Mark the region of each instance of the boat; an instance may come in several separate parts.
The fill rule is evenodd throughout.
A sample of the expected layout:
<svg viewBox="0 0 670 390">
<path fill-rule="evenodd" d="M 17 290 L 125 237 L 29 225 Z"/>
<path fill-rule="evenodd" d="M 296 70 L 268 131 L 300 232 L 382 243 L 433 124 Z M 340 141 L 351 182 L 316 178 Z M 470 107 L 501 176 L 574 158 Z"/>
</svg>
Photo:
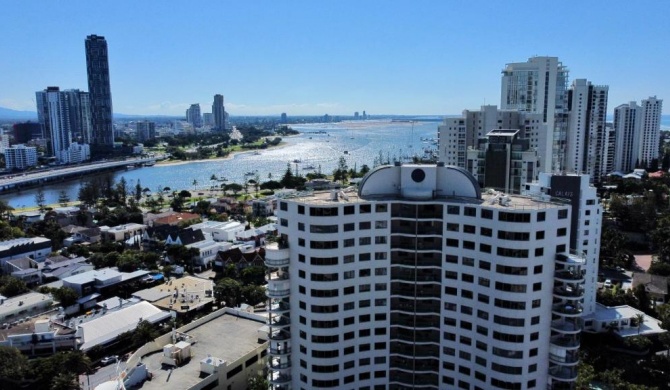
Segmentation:
<svg viewBox="0 0 670 390">
<path fill-rule="evenodd" d="M 344 152 L 344 154 L 348 154 L 349 153 L 346 149 Z"/>
<path fill-rule="evenodd" d="M 252 176 L 256 175 L 258 171 L 256 170 L 254 171 L 250 171 L 244 174 L 244 176 Z"/>
<path fill-rule="evenodd" d="M 299 163 L 302 161 L 299 159 L 294 159 L 293 162 L 294 163 L 298 164 Z"/>
<path fill-rule="evenodd" d="M 146 167 L 154 166 L 155 165 L 155 161 L 148 161 L 143 164 Z"/>
<path fill-rule="evenodd" d="M 308 165 L 301 168 L 304 170 L 314 170 L 317 168 L 312 165 Z"/>
</svg>

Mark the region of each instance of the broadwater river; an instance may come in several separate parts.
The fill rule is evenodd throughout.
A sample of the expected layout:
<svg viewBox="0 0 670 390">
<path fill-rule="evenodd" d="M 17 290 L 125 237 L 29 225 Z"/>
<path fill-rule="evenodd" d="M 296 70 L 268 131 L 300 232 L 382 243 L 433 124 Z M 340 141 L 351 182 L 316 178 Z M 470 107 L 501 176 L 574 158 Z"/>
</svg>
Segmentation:
<svg viewBox="0 0 670 390">
<path fill-rule="evenodd" d="M 261 150 L 259 154 L 248 152 L 239 153 L 228 159 L 178 163 L 116 171 L 113 175 L 117 183 L 123 176 L 132 190 L 137 182 L 154 192 L 159 188 L 168 187 L 173 190 L 197 191 L 226 183 L 244 183 L 257 175 L 261 182 L 271 179 L 280 180 L 289 164 L 294 172 L 298 171 L 302 175 L 321 169 L 321 173 L 330 174 L 337 168 L 340 157 L 344 157 L 349 168 L 359 168 L 365 164 L 372 168 L 381 155 L 383 159 L 408 161 L 412 156 L 424 156 L 424 150 L 438 148 L 430 140 L 436 140 L 440 121 L 430 122 L 358 121 L 323 124 L 291 125 L 300 135 L 283 138 L 284 146 L 267 150 Z M 57 203 L 60 192 L 64 190 L 72 200 L 76 200 L 82 179 L 44 185 L 43 189 L 47 204 Z M 0 196 L 14 208 L 34 207 L 37 188 Z M 216 176 L 218 181 L 211 181 L 212 174 Z M 315 170 L 307 169 L 311 165 Z"/>
</svg>

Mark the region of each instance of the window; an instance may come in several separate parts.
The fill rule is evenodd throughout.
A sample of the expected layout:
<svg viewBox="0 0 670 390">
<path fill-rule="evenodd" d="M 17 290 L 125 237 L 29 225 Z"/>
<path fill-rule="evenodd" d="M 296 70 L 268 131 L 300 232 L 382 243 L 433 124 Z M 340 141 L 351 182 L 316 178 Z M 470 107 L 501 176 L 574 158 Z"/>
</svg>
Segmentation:
<svg viewBox="0 0 670 390">
<path fill-rule="evenodd" d="M 351 205 L 344 207 L 344 215 L 350 215 L 355 214 L 355 206 Z"/>
<path fill-rule="evenodd" d="M 449 205 L 448 207 L 447 205 L 447 214 L 455 215 L 459 215 L 460 213 L 460 206 Z"/>
<path fill-rule="evenodd" d="M 371 237 L 360 237 L 359 240 L 359 245 L 370 245 L 371 243 Z"/>
<path fill-rule="evenodd" d="M 516 213 L 506 212 L 500 211 L 498 215 L 498 220 L 506 222 L 525 223 L 530 223 L 530 213 Z"/>
<path fill-rule="evenodd" d="M 492 229 L 488 228 L 481 227 L 480 230 L 480 235 L 490 237 L 492 237 Z"/>
<path fill-rule="evenodd" d="M 467 257 L 463 257 L 462 260 L 462 265 L 467 266 L 474 267 L 474 259 L 472 258 Z"/>
<path fill-rule="evenodd" d="M 490 270 L 491 264 L 490 262 L 482 260 L 480 260 L 479 263 L 479 268 L 482 269 L 486 270 Z"/>
<path fill-rule="evenodd" d="M 459 230 L 460 225 L 456 223 L 447 223 L 446 228 L 447 231 L 458 232 L 459 232 L 460 228 Z"/>
<path fill-rule="evenodd" d="M 562 210 L 558 210 L 558 219 L 566 219 L 568 216 L 568 210 L 566 209 L 560 209 Z"/>
<path fill-rule="evenodd" d="M 471 234 L 475 234 L 476 232 L 476 227 L 472 225 L 464 225 L 463 227 L 463 231 L 466 233 Z"/>
<path fill-rule="evenodd" d="M 343 257 L 343 261 L 346 265 L 346 263 L 351 263 L 355 261 L 355 255 L 346 255 Z"/>
<path fill-rule="evenodd" d="M 345 271 L 343 274 L 344 279 L 351 279 L 355 277 L 355 271 L 353 270 L 349 270 L 351 271 Z"/>
<path fill-rule="evenodd" d="M 388 221 L 376 221 L 375 224 L 375 229 L 386 229 L 388 225 L 387 222 Z"/>
<path fill-rule="evenodd" d="M 310 248 L 313 249 L 337 249 L 338 247 L 339 242 L 337 241 L 310 241 Z"/>
<path fill-rule="evenodd" d="M 284 219 L 285 218 L 281 218 L 280 221 L 280 225 L 286 227 L 288 226 L 288 220 Z"/>
<path fill-rule="evenodd" d="M 363 204 L 359 206 L 359 213 L 363 214 L 370 213 L 371 213 L 371 205 L 369 204 Z"/>
<path fill-rule="evenodd" d="M 491 245 L 480 243 L 480 252 L 487 253 L 491 253 Z"/>
<path fill-rule="evenodd" d="M 545 221 L 546 217 L 546 212 L 539 212 L 537 215 L 537 220 L 538 222 Z"/>
<path fill-rule="evenodd" d="M 481 212 L 481 218 L 486 219 L 493 219 L 493 211 L 488 209 L 482 209 Z"/>
<path fill-rule="evenodd" d="M 319 234 L 334 233 L 338 233 L 338 225 L 310 225 L 310 233 Z"/>
<path fill-rule="evenodd" d="M 525 310 L 527 304 L 523 301 L 512 301 L 496 298 L 494 301 L 495 306 L 497 307 L 514 310 Z"/>
<path fill-rule="evenodd" d="M 382 276 L 387 275 L 387 268 L 376 268 L 375 271 L 375 276 Z"/>
<path fill-rule="evenodd" d="M 303 238 L 299 238 L 298 241 L 298 245 L 302 247 L 306 246 L 305 245 L 305 239 Z"/>
<path fill-rule="evenodd" d="M 454 255 L 445 255 L 445 262 L 450 263 L 457 264 L 458 262 L 458 257 Z"/>
<path fill-rule="evenodd" d="M 476 208 L 470 207 L 464 207 L 464 214 L 465 216 L 476 217 Z"/>
<path fill-rule="evenodd" d="M 288 210 L 288 206 L 286 202 L 280 202 L 280 210 L 282 211 L 286 211 Z"/>
<path fill-rule="evenodd" d="M 375 239 L 375 244 L 386 244 L 387 242 L 387 237 L 385 236 L 376 236 Z"/>
<path fill-rule="evenodd" d="M 320 258 L 322 257 L 310 257 L 310 263 L 311 265 L 322 266 L 326 266 L 337 265 L 338 263 L 338 258 L 336 257 Z"/>
<path fill-rule="evenodd" d="M 343 225 L 343 231 L 347 232 L 350 231 L 354 231 L 355 229 L 355 224 L 353 223 L 347 223 Z"/>
<path fill-rule="evenodd" d="M 346 247 L 351 247 L 355 246 L 355 239 L 351 238 L 349 239 L 345 239 L 343 243 L 343 246 Z"/>
<path fill-rule="evenodd" d="M 370 261 L 371 259 L 371 254 L 369 253 L 359 253 L 359 261 Z"/>
<path fill-rule="evenodd" d="M 387 252 L 376 252 L 375 255 L 375 260 L 386 260 L 387 258 Z"/>
<path fill-rule="evenodd" d="M 310 276 L 310 280 L 313 281 L 327 282 L 336 281 L 340 278 L 339 277 L 338 273 L 330 273 L 324 274 L 316 273 L 312 273 Z"/>
<path fill-rule="evenodd" d="M 359 277 L 367 277 L 371 276 L 371 269 L 360 269 L 359 272 Z"/>
<path fill-rule="evenodd" d="M 375 286 L 375 291 L 386 291 L 387 289 L 387 284 L 385 283 L 376 283 Z"/>
<path fill-rule="evenodd" d="M 337 216 L 338 214 L 338 208 L 336 207 L 310 207 L 310 216 L 324 217 Z"/>
<path fill-rule="evenodd" d="M 567 229 L 565 228 L 560 228 L 558 229 L 557 230 L 557 236 L 562 237 L 560 236 L 565 236 L 567 232 Z"/>
<path fill-rule="evenodd" d="M 362 221 L 364 222 L 359 222 L 359 230 L 367 230 L 371 229 L 371 222 L 369 221 Z"/>
<path fill-rule="evenodd" d="M 375 212 L 387 212 L 387 205 L 385 204 L 376 204 L 375 207 Z"/>
</svg>

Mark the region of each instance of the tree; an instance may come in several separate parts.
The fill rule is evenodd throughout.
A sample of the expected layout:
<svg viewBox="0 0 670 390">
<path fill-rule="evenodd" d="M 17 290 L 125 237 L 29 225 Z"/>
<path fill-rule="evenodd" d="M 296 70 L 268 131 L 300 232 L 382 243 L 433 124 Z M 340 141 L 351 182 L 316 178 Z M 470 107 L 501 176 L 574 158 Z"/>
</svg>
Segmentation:
<svg viewBox="0 0 670 390">
<path fill-rule="evenodd" d="M 7 297 L 11 297 L 19 295 L 29 291 L 28 290 L 26 283 L 22 280 L 10 275 L 0 276 L 0 295 Z"/>
<path fill-rule="evenodd" d="M 78 200 L 82 202 L 85 206 L 90 207 L 95 205 L 100 197 L 101 194 L 99 186 L 95 184 L 92 179 L 85 182 L 80 186 L 78 194 Z"/>
<path fill-rule="evenodd" d="M 194 178 L 192 185 L 193 183 L 194 189 L 194 191 L 198 191 L 197 190 L 198 181 L 195 179 Z"/>
<path fill-rule="evenodd" d="M 79 390 L 80 388 L 77 378 L 77 376 L 72 373 L 64 372 L 66 373 L 58 373 L 53 379 L 49 388 L 51 390 Z"/>
<path fill-rule="evenodd" d="M 242 286 L 240 282 L 234 279 L 230 278 L 225 278 L 216 283 L 214 289 L 214 293 L 216 300 L 220 303 L 224 303 L 228 307 L 235 307 L 240 300 L 241 296 L 241 292 Z"/>
<path fill-rule="evenodd" d="M 13 379 L 15 380 L 24 378 L 29 371 L 30 368 L 28 359 L 16 348 L 7 346 L 0 345 L 0 379 Z"/>
<path fill-rule="evenodd" d="M 243 186 L 239 184 L 235 183 L 229 183 L 231 184 L 226 184 L 224 187 L 224 191 L 232 191 L 235 197 L 236 195 L 237 197 L 237 193 L 243 190 Z"/>
<path fill-rule="evenodd" d="M 138 180 L 135 187 L 134 196 L 135 199 L 138 203 L 141 199 L 143 191 L 140 181 L 140 179 L 138 179 Z M 147 188 L 146 188 L 147 190 L 149 189 Z"/>
<path fill-rule="evenodd" d="M 38 188 L 36 193 L 35 196 L 35 203 L 38 205 L 40 212 L 44 212 L 45 208 L 45 195 L 43 190 L 40 186 L 40 188 Z"/>
<path fill-rule="evenodd" d="M 11 213 L 14 209 L 14 208 L 8 205 L 4 200 L 0 200 L 0 218 L 4 219 L 8 219 Z"/>
<path fill-rule="evenodd" d="M 268 380 L 264 377 L 260 375 L 256 375 L 258 376 L 253 376 L 249 378 L 248 382 L 247 387 L 248 390 L 264 390 L 268 389 L 270 385 L 269 384 Z"/>
<path fill-rule="evenodd" d="M 149 322 L 145 320 L 141 320 L 138 324 L 134 332 L 132 337 L 133 343 L 137 348 L 147 343 L 155 340 L 159 335 L 159 334 L 154 325 Z"/>
<path fill-rule="evenodd" d="M 636 314 L 635 317 L 635 321 L 637 324 L 638 331 L 638 335 L 640 334 L 642 325 L 644 324 L 645 316 L 644 314 Z"/>
<path fill-rule="evenodd" d="M 116 184 L 115 189 L 115 195 L 116 201 L 120 204 L 125 205 L 127 200 L 128 191 L 127 184 L 125 177 L 121 177 L 120 181 Z"/>
<path fill-rule="evenodd" d="M 70 197 L 69 196 L 65 190 L 61 190 L 59 193 L 58 201 L 59 203 L 62 207 L 66 207 L 70 201 Z"/>
<path fill-rule="evenodd" d="M 59 288 L 50 290 L 55 299 L 64 307 L 68 307 L 76 303 L 78 298 L 79 298 L 77 293 L 73 288 L 63 286 Z"/>
</svg>

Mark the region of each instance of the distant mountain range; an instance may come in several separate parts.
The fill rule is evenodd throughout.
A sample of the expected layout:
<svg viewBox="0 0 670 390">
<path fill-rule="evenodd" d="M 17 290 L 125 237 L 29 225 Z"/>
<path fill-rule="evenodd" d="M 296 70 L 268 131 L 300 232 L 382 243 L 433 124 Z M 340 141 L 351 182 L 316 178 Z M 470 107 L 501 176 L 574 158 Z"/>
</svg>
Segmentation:
<svg viewBox="0 0 670 390">
<path fill-rule="evenodd" d="M 0 120 L 20 120 L 24 121 L 31 120 L 37 120 L 37 113 L 32 111 L 21 111 L 0 107 Z"/>
</svg>

